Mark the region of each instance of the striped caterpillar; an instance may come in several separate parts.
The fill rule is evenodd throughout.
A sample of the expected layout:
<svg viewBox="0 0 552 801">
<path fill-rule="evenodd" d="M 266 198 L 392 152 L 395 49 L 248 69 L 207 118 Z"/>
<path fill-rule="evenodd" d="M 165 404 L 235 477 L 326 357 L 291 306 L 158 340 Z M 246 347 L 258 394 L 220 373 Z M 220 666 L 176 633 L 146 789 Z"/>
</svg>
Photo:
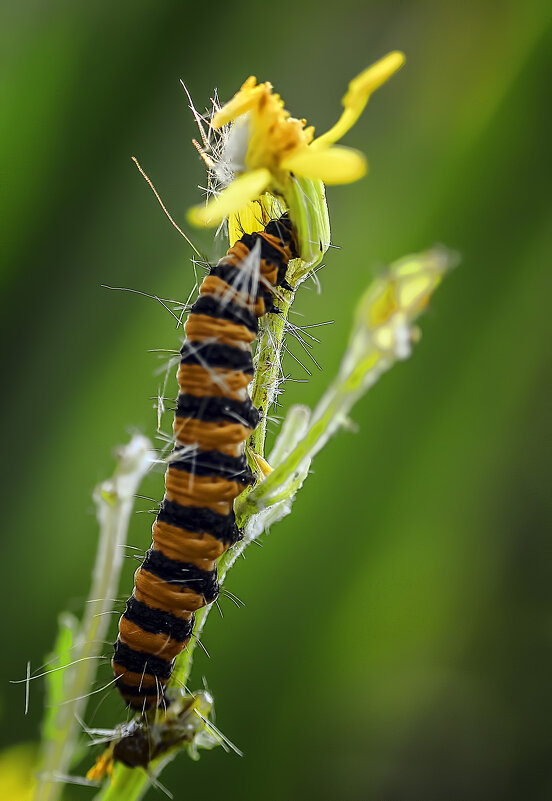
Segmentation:
<svg viewBox="0 0 552 801">
<path fill-rule="evenodd" d="M 165 476 L 165 494 L 153 527 L 153 542 L 135 576 L 134 590 L 119 621 L 119 632 L 112 661 L 116 686 L 129 707 L 143 711 L 167 702 L 164 689 L 171 675 L 176 656 L 185 648 L 193 632 L 194 612 L 218 598 L 217 559 L 240 538 L 233 510 L 233 501 L 253 479 L 244 451 L 244 442 L 258 424 L 260 414 L 250 400 L 247 389 L 253 375 L 251 347 L 258 330 L 258 318 L 275 311 L 272 289 L 276 286 L 290 287 L 284 282 L 289 260 L 296 256 L 295 238 L 289 217 L 285 215 L 270 223 L 260 233 L 244 234 L 206 276 L 185 325 L 186 339 L 181 350 L 181 361 L 178 372 L 179 393 L 174 423 L 175 444 Z"/>
</svg>

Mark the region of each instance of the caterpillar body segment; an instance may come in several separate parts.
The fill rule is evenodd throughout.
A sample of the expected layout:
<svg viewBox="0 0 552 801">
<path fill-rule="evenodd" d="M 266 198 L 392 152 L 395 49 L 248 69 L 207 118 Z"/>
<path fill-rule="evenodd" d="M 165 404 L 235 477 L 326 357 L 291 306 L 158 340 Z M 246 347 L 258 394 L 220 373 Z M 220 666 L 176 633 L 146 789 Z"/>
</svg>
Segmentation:
<svg viewBox="0 0 552 801">
<path fill-rule="evenodd" d="M 259 317 L 274 311 L 273 288 L 286 285 L 285 277 L 289 261 L 296 256 L 295 238 L 289 218 L 285 216 L 270 222 L 262 232 L 243 235 L 205 277 L 185 325 L 186 339 L 182 347 L 178 374 L 179 392 L 174 423 L 175 444 L 165 476 L 165 494 L 152 530 L 153 542 L 136 574 L 134 589 L 119 623 L 119 632 L 112 661 L 116 685 L 128 706 L 144 711 L 168 702 L 164 690 L 171 675 L 175 658 L 188 644 L 194 627 L 194 612 L 218 598 L 217 561 L 240 537 L 233 510 L 234 499 L 254 480 L 244 453 L 244 442 L 257 426 L 260 416 L 250 400 L 247 388 L 253 376 L 251 345 L 257 334 Z"/>
</svg>

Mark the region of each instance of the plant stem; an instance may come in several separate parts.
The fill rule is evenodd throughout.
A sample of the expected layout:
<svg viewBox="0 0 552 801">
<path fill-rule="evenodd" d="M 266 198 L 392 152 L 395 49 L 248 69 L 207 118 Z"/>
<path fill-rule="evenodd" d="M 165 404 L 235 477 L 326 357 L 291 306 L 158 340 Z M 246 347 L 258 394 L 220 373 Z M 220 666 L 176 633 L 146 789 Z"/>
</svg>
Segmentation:
<svg viewBox="0 0 552 801">
<path fill-rule="evenodd" d="M 140 482 L 152 463 L 153 455 L 149 441 L 141 435 L 135 434 L 128 445 L 120 448 L 117 454 L 118 463 L 112 478 L 99 485 L 94 494 L 100 526 L 99 545 L 93 572 L 92 584 L 83 621 L 75 639 L 73 664 L 65 669 L 64 681 L 65 697 L 69 700 L 57 707 L 54 724 L 55 735 L 46 740 L 43 747 L 42 764 L 33 801 L 55 801 L 60 797 L 63 787 L 61 779 L 69 771 L 80 729 L 78 722 L 84 712 L 89 695 L 89 689 L 96 671 L 96 663 L 102 649 L 110 622 L 109 612 L 112 608 L 112 599 L 117 590 L 124 555 L 123 548 L 126 541 L 129 521 L 134 503 L 134 497 Z"/>
<path fill-rule="evenodd" d="M 129 769 L 120 763 L 116 763 L 113 776 L 110 781 L 106 783 L 95 797 L 94 801 L 140 801 L 148 790 L 151 782 L 150 778 L 146 772 L 140 768 Z M 153 777 L 160 772 L 170 759 L 160 760 L 160 764 L 150 770 Z"/>
<path fill-rule="evenodd" d="M 280 314 L 271 314 L 261 319 L 259 324 L 260 332 L 255 358 L 256 363 L 255 376 L 251 394 L 254 406 L 263 412 L 260 422 L 250 438 L 250 442 L 253 452 L 263 457 L 266 434 L 268 412 L 274 402 L 281 373 L 281 353 L 289 311 L 294 299 L 294 292 L 280 290 L 280 299 L 278 305 L 280 310 Z"/>
<path fill-rule="evenodd" d="M 379 353 L 373 353 L 357 364 L 349 375 L 335 379 L 315 409 L 308 430 L 285 460 L 239 503 L 238 511 L 241 516 L 248 516 L 288 498 L 296 492 L 298 482 L 302 483 L 302 476 L 306 464 L 321 450 L 332 435 L 346 422 L 348 413 L 356 402 L 364 393 L 367 383 L 372 383 L 394 363 Z"/>
</svg>

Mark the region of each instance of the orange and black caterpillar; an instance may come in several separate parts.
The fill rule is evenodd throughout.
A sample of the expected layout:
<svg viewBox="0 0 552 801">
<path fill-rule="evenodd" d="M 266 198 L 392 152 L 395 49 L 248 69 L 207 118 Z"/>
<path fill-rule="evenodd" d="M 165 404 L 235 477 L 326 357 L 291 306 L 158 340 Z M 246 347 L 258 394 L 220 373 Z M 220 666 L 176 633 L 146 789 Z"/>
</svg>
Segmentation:
<svg viewBox="0 0 552 801">
<path fill-rule="evenodd" d="M 133 593 L 120 620 L 112 662 L 116 686 L 129 706 L 143 711 L 167 702 L 164 690 L 172 671 L 175 657 L 185 648 L 193 632 L 194 612 L 218 598 L 217 559 L 240 538 L 233 510 L 233 501 L 253 479 L 244 454 L 244 442 L 258 424 L 260 414 L 250 400 L 247 388 L 254 374 L 251 347 L 258 330 L 258 318 L 269 312 L 278 312 L 273 303 L 273 287 L 289 287 L 285 280 L 289 260 L 297 255 L 290 218 L 286 215 L 270 223 L 260 233 L 244 234 L 206 276 L 185 325 L 186 339 L 181 350 L 181 361 L 178 372 L 179 393 L 174 423 L 175 444 L 165 476 L 165 494 L 153 527 L 153 542 L 136 574 Z M 254 247 L 261 266 L 252 276 L 249 255 Z"/>
</svg>

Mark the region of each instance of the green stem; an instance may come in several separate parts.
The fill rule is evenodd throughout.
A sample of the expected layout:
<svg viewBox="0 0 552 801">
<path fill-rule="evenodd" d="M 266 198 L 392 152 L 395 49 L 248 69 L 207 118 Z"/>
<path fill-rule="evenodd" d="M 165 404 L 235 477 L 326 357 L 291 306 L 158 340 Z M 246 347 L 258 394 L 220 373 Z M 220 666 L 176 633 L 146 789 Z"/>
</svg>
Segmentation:
<svg viewBox="0 0 552 801">
<path fill-rule="evenodd" d="M 114 773 L 110 781 L 106 783 L 96 796 L 94 801 L 140 801 L 149 787 L 150 783 L 150 779 L 147 774 L 143 769 L 139 768 L 130 769 L 118 763 L 115 768 Z"/>
<path fill-rule="evenodd" d="M 58 705 L 53 723 L 48 729 L 54 733 L 43 745 L 42 764 L 33 801 L 56 801 L 61 795 L 63 784 L 60 778 L 67 774 L 70 768 L 80 730 L 79 720 L 83 715 L 89 695 L 89 689 L 96 672 L 96 663 L 102 649 L 110 622 L 109 612 L 112 608 L 112 599 L 117 590 L 124 555 L 123 551 L 136 491 L 153 458 L 149 441 L 141 435 L 134 435 L 130 443 L 119 449 L 117 456 L 118 463 L 113 477 L 97 487 L 94 494 L 100 526 L 99 544 L 90 592 L 83 621 L 75 640 L 73 663 L 65 669 L 64 684 L 66 702 Z"/>
<path fill-rule="evenodd" d="M 264 449 L 266 434 L 268 411 L 274 402 L 281 375 L 281 353 L 289 311 L 294 299 L 294 292 L 280 290 L 280 296 L 278 304 L 280 314 L 270 314 L 260 320 L 260 333 L 255 357 L 256 365 L 254 382 L 251 394 L 253 403 L 255 407 L 262 410 L 262 419 L 250 438 L 251 447 L 254 453 L 264 457 Z"/>
<path fill-rule="evenodd" d="M 296 491 L 298 482 L 302 483 L 301 477 L 305 466 L 324 446 L 330 437 L 346 422 L 349 411 L 356 402 L 364 393 L 367 383 L 372 383 L 386 370 L 392 365 L 393 361 L 383 356 L 382 352 L 373 352 L 368 355 L 346 376 L 338 376 L 331 385 L 315 409 L 307 431 L 284 461 L 262 482 L 243 499 L 239 496 L 237 514 L 246 518 L 265 508 L 288 498 Z"/>
</svg>

